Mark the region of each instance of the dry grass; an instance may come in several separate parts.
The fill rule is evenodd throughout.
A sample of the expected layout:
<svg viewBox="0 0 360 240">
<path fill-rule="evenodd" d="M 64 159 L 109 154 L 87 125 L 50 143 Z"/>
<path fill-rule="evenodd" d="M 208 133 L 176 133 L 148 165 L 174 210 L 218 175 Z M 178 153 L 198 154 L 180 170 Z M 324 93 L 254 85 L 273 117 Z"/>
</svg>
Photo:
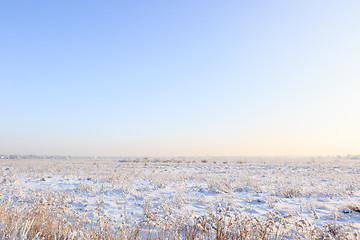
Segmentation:
<svg viewBox="0 0 360 240">
<path fill-rule="evenodd" d="M 108 161 L 102 160 L 90 162 L 81 160 L 69 162 L 53 161 L 42 162 L 32 161 L 18 161 L 0 162 L 0 239 L 194 239 L 355 239 L 359 239 L 357 229 L 344 221 L 335 219 L 331 222 L 323 222 L 331 219 L 308 218 L 306 207 L 311 207 L 311 212 L 318 211 L 318 207 L 305 198 L 316 200 L 318 196 L 325 198 L 330 197 L 343 201 L 349 196 L 353 197 L 352 204 L 346 205 L 343 218 L 351 215 L 356 221 L 359 211 L 357 192 L 360 188 L 358 174 L 360 165 L 347 167 L 346 162 L 341 164 L 341 174 L 334 176 L 333 171 L 337 168 L 337 163 L 312 164 L 296 163 L 267 163 L 229 162 L 225 164 L 218 159 L 216 164 L 209 160 L 196 162 L 190 161 L 181 163 L 174 160 L 147 160 Z M 300 215 L 289 211 L 282 211 L 281 207 L 288 202 L 295 202 L 300 204 Z M 255 213 L 251 216 L 246 206 L 272 211 L 265 216 Z M 193 202 L 198 203 L 203 208 L 195 213 L 190 211 Z M 216 201 L 208 203 L 204 196 L 216 197 Z M 243 205 L 231 202 L 234 197 L 239 197 Z M 245 201 L 241 200 L 242 195 L 251 197 Z M 126 208 L 131 211 L 131 215 L 126 213 Z M 163 194 L 170 189 L 171 194 Z"/>
<path fill-rule="evenodd" d="M 96 239 L 188 239 L 215 239 L 219 240 L 236 239 L 282 239 L 286 238 L 297 239 L 357 239 L 358 235 L 344 226 L 328 223 L 321 228 L 309 224 L 306 220 L 281 216 L 278 212 L 270 213 L 264 218 L 253 217 L 236 212 L 232 212 L 219 206 L 213 212 L 203 216 L 195 216 L 187 218 L 168 215 L 164 216 L 160 214 L 159 209 L 151 210 L 150 206 L 144 208 L 144 217 L 142 221 L 129 223 L 125 215 L 122 222 L 115 222 L 111 219 L 103 216 L 99 217 L 96 222 L 90 220 L 86 213 L 79 213 L 64 206 L 59 202 L 49 202 L 42 198 L 40 198 L 31 203 L 25 203 L 16 206 L 9 201 L 0 203 L 0 239 Z"/>
</svg>

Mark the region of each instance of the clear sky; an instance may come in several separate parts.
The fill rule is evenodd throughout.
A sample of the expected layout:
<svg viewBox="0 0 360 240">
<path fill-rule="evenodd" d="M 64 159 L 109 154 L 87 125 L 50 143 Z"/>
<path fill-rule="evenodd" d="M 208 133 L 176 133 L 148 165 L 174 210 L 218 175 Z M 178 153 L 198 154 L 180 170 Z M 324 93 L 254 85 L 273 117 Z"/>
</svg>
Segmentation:
<svg viewBox="0 0 360 240">
<path fill-rule="evenodd" d="M 0 154 L 45 154 L 155 156 L 240 155 L 317 155 L 360 154 L 360 1 L 301 0 L 297 1 L 214 1 L 210 0 L 154 1 L 94 1 L 90 0 L 62 1 L 7 1 L 0 2 Z"/>
</svg>

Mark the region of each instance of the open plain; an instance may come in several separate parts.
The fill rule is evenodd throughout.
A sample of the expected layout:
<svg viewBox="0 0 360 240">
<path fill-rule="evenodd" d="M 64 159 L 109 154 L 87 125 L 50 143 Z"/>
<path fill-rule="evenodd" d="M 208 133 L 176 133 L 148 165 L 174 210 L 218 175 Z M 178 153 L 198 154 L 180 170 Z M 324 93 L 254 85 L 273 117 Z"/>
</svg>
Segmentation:
<svg viewBox="0 0 360 240">
<path fill-rule="evenodd" d="M 360 160 L 356 158 L 234 158 L 217 158 L 121 158 L 87 159 L 1 159 L 0 164 L 0 200 L 1 206 L 0 221 L 0 239 L 197 239 L 358 239 L 360 227 Z"/>
</svg>

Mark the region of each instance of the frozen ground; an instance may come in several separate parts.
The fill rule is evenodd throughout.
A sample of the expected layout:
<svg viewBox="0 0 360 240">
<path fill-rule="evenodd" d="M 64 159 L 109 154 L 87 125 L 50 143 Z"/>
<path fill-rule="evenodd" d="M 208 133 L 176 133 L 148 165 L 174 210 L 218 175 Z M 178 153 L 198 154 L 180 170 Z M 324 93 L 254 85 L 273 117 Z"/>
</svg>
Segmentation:
<svg viewBox="0 0 360 240">
<path fill-rule="evenodd" d="M 130 223 L 144 221 L 158 221 L 173 216 L 190 219 L 211 214 L 215 209 L 225 209 L 230 214 L 239 212 L 249 217 L 264 218 L 270 213 L 277 214 L 285 219 L 306 220 L 307 224 L 321 227 L 329 222 L 347 226 L 347 231 L 358 233 L 360 229 L 360 159 L 340 158 L 228 158 L 161 159 L 150 158 L 128 159 L 120 159 L 62 160 L 16 160 L 4 159 L 0 160 L 0 200 L 20 209 L 25 206 L 33 204 L 39 199 L 43 202 L 54 202 L 74 211 L 86 214 L 89 222 L 96 222 L 99 217 L 111 219 L 113 225 L 120 224 L 125 219 Z"/>
</svg>

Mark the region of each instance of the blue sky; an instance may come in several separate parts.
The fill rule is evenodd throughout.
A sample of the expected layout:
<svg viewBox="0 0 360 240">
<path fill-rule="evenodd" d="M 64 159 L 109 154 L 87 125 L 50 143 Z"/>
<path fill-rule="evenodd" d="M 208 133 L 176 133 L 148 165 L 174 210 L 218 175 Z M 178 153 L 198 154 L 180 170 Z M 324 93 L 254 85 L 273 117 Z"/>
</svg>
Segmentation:
<svg viewBox="0 0 360 240">
<path fill-rule="evenodd" d="M 1 88 L 0 101 L 0 153 L 98 155 L 160 156 L 235 155 L 320 155 L 359 154 L 360 146 L 360 14 L 360 3 L 356 1 L 104 1 L 3 1 L 0 6 L 0 84 Z"/>
</svg>

